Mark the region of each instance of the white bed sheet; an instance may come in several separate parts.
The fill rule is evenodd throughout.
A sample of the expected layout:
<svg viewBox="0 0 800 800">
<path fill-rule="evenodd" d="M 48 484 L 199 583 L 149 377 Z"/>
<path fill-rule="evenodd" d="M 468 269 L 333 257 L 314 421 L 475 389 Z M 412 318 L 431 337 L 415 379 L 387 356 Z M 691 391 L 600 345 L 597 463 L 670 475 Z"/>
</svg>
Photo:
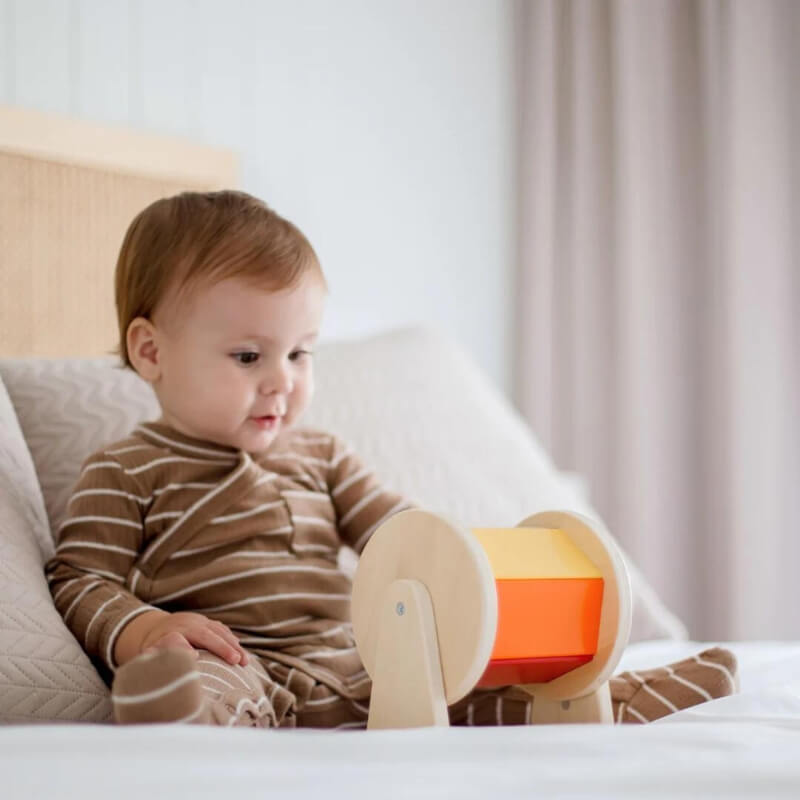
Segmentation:
<svg viewBox="0 0 800 800">
<path fill-rule="evenodd" d="M 741 693 L 682 712 L 646 726 L 520 726 L 500 728 L 462 728 L 367 732 L 272 731 L 165 725 L 131 727 L 67 724 L 0 728 L 0 798 L 115 798 L 242 798 L 278 796 L 282 798 L 469 798 L 549 796 L 574 797 L 800 797 L 800 643 L 730 643 L 740 662 Z M 627 649 L 620 669 L 653 667 L 699 651 L 706 644 L 675 641 L 639 643 Z"/>
</svg>

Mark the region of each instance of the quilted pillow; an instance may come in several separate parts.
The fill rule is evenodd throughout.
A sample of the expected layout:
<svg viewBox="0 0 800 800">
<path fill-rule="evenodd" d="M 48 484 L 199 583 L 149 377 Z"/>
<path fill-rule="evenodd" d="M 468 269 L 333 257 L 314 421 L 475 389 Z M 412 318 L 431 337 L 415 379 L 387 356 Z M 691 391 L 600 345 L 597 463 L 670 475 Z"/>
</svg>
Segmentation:
<svg viewBox="0 0 800 800">
<path fill-rule="evenodd" d="M 125 437 L 142 420 L 156 418 L 159 414 L 159 407 L 151 388 L 132 371 L 118 367 L 119 360 L 110 356 L 88 359 L 9 359 L 0 361 L 0 375 L 10 396 L 38 475 L 51 530 L 56 531 L 63 520 L 71 492 L 85 458 L 105 445 Z"/>
<path fill-rule="evenodd" d="M 106 686 L 54 607 L 43 572 L 43 562 L 54 552 L 41 493 L 32 462 L 7 393 L 0 380 L 0 723 L 50 722 L 55 720 L 101 722 L 111 720 L 111 707 Z"/>
<path fill-rule="evenodd" d="M 320 343 L 315 354 L 317 392 L 303 424 L 330 430 L 347 439 L 383 482 L 428 509 L 442 512 L 467 527 L 513 526 L 536 510 L 566 507 L 596 517 L 578 480 L 556 470 L 526 424 L 455 342 L 439 332 L 413 328 L 353 341 Z M 0 596 L 36 597 L 36 610 L 17 623 L 18 641 L 7 636 L 17 601 L 3 607 L 0 625 L 0 682 L 14 646 L 33 664 L 37 652 L 45 652 L 42 624 L 61 649 L 44 671 L 30 669 L 26 687 L 50 685 L 61 679 L 61 691 L 69 690 L 81 670 L 81 687 L 93 687 L 95 708 L 46 706 L 33 713 L 16 711 L 17 717 L 68 719 L 105 719 L 109 713 L 105 688 L 54 608 L 41 570 L 53 547 L 45 519 L 55 531 L 63 519 L 68 499 L 83 460 L 93 451 L 128 434 L 139 421 L 158 417 L 158 406 L 150 387 L 129 370 L 120 369 L 112 358 L 88 359 L 11 359 L 0 362 L 0 376 L 16 409 L 24 441 L 6 400 L 1 452 L 13 453 L 0 462 L 0 480 L 17 487 L 0 502 L 0 521 L 5 527 L 0 546 L 17 548 L 1 561 L 9 566 L 0 575 Z M 635 602 L 631 640 L 686 637 L 682 622 L 668 611 L 628 558 Z M 0 720 L 10 717 L 5 696 L 0 691 Z M 25 445 L 29 448 L 41 488 L 39 492 Z"/>
</svg>

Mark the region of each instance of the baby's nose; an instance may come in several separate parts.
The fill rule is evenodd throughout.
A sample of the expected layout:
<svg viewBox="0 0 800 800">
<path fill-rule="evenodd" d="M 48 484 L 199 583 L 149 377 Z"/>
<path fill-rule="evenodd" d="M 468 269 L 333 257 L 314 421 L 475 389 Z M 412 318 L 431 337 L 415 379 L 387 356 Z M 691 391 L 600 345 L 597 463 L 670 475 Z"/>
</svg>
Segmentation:
<svg viewBox="0 0 800 800">
<path fill-rule="evenodd" d="M 277 370 L 262 380 L 259 389 L 262 394 L 267 395 L 276 393 L 289 395 L 293 389 L 293 380 L 286 370 Z"/>
</svg>

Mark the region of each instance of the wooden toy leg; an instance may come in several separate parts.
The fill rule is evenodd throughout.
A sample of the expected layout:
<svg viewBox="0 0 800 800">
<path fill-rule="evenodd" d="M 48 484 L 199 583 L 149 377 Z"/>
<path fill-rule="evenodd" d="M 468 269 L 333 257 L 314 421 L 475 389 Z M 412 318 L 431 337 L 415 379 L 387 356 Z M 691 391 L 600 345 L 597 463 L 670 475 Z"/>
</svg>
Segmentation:
<svg viewBox="0 0 800 800">
<path fill-rule="evenodd" d="M 609 684 L 607 680 L 595 691 L 587 695 L 569 700 L 558 700 L 546 698 L 531 692 L 533 696 L 533 704 L 531 714 L 531 724 L 568 723 L 613 723 L 613 715 Z M 528 691 L 528 687 L 522 687 Z"/>
<path fill-rule="evenodd" d="M 442 672 L 430 594 L 419 580 L 398 579 L 389 584 L 383 597 L 375 656 L 375 670 L 372 679 L 372 694 L 369 705 L 368 728 L 418 728 L 433 725 L 446 727 L 450 725 L 442 680 Z"/>
<path fill-rule="evenodd" d="M 375 658 L 375 665 L 367 728 L 372 729 L 435 726 L 449 726 L 432 604 L 428 591 L 420 581 L 409 579 L 396 579 L 388 586 L 383 596 Z"/>
</svg>

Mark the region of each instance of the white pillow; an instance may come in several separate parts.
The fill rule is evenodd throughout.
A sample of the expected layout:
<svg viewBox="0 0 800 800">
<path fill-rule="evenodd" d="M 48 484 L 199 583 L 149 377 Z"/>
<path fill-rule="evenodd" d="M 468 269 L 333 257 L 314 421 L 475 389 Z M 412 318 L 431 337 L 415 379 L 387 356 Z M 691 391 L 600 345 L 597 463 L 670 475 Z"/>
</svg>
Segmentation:
<svg viewBox="0 0 800 800">
<path fill-rule="evenodd" d="M 565 508 L 600 518 L 590 503 L 583 480 L 573 474 L 558 471 L 528 425 L 456 341 L 440 329 L 410 328 L 351 341 L 337 341 L 318 347 L 316 370 L 318 389 L 305 423 L 335 432 L 349 440 L 383 481 L 429 510 L 443 512 L 466 527 L 511 527 L 538 510 Z M 687 628 L 665 605 L 625 552 L 621 549 L 630 574 L 633 594 L 633 616 L 630 641 L 688 638 Z"/>
<path fill-rule="evenodd" d="M 349 440 L 382 481 L 427 509 L 443 512 L 467 527 L 512 526 L 537 510 L 566 507 L 596 517 L 578 481 L 557 471 L 520 416 L 451 339 L 431 330 L 412 329 L 391 332 L 360 340 L 321 343 L 316 353 L 317 396 L 301 424 L 330 430 Z M 0 573 L 0 598 L 17 594 L 37 598 L 37 608 L 24 619 L 14 619 L 19 639 L 9 638 L 12 611 L 0 612 L 0 674 L 14 648 L 32 664 L 47 637 L 55 637 L 63 649 L 39 679 L 41 667 L 29 670 L 31 684 L 51 687 L 63 676 L 62 691 L 74 690 L 77 665 L 96 693 L 100 687 L 84 675 L 89 663 L 53 607 L 41 568 L 54 547 L 45 526 L 42 496 L 52 530 L 57 530 L 82 462 L 90 453 L 124 436 L 140 421 L 158 417 L 158 406 L 150 387 L 131 371 L 118 368 L 112 358 L 91 359 L 11 359 L 0 362 L 0 376 L 17 411 L 24 442 L 6 400 L 2 421 L 2 452 L 9 454 L 0 461 L 0 488 L 7 484 L 15 488 L 0 495 L 1 544 L 7 552 L 1 563 L 9 565 Z M 682 623 L 666 609 L 629 559 L 635 605 L 631 640 L 687 637 Z M 87 710 L 76 705 L 74 709 L 53 706 L 52 719 L 87 719 Z M 107 697 L 96 695 L 98 720 L 108 714 Z M 9 716 L 5 695 L 0 692 L 0 720 Z M 41 494 L 32 473 L 26 441 L 41 485 Z M 51 709 L 45 707 L 29 714 L 42 719 Z"/>
</svg>

